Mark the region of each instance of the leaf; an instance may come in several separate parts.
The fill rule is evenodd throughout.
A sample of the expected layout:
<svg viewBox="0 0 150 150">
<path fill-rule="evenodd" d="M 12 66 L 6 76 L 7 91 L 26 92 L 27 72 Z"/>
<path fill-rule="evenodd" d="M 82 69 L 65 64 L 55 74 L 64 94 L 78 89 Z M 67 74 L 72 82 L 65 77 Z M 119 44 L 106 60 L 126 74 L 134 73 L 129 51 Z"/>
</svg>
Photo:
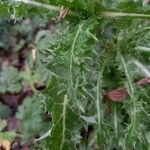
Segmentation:
<svg viewBox="0 0 150 150">
<path fill-rule="evenodd" d="M 0 119 L 0 133 L 4 128 L 4 126 L 5 128 L 7 124 L 5 120 Z"/>
<path fill-rule="evenodd" d="M 127 89 L 125 88 L 118 88 L 116 89 L 106 93 L 104 96 L 106 98 L 117 102 L 121 102 L 125 100 L 124 99 L 128 96 Z M 136 86 L 137 85 L 140 87 L 144 87 L 142 86 L 150 84 L 150 78 L 149 77 L 145 77 L 147 78 L 144 78 L 136 82 Z"/>
<path fill-rule="evenodd" d="M 0 118 L 6 118 L 10 116 L 12 112 L 10 108 L 6 105 L 5 105 L 0 102 Z"/>
<path fill-rule="evenodd" d="M 48 105 L 48 109 L 51 110 L 53 127 L 52 128 L 50 136 L 47 141 L 47 145 L 48 145 L 50 149 L 61 150 L 71 150 L 75 149 L 75 144 L 73 140 L 74 135 L 73 134 L 74 131 L 77 124 L 78 119 L 78 115 L 76 114 L 75 109 L 71 107 L 71 102 L 67 94 L 63 93 L 65 92 L 59 94 L 57 90 L 59 89 L 60 85 L 59 85 L 57 80 L 55 79 L 53 79 L 50 84 L 48 88 L 44 93 L 45 93 L 46 99 Z"/>
<path fill-rule="evenodd" d="M 16 114 L 16 116 L 21 122 L 20 127 L 19 125 L 19 130 L 22 135 L 22 143 L 26 143 L 29 139 L 34 137 L 36 133 L 37 134 L 40 133 L 42 130 L 43 125 L 42 116 L 41 117 L 42 113 L 42 106 L 40 100 L 36 97 L 26 97 L 28 98 L 24 99 L 23 104 L 19 106 L 18 111 Z"/>
<path fill-rule="evenodd" d="M 8 6 L 5 4 L 1 4 L 0 11 L 1 12 L 0 15 L 1 17 L 5 17 L 8 13 Z M 2 2 L 0 2 L 0 3 L 4 3 Z"/>
<path fill-rule="evenodd" d="M 106 96 L 107 98 L 117 102 L 121 102 L 126 98 L 128 94 L 126 88 L 120 88 L 116 89 L 107 93 Z"/>
<path fill-rule="evenodd" d="M 78 117 L 77 116 L 71 109 L 70 107 L 69 109 L 68 102 L 67 95 L 64 96 L 64 101 L 62 105 L 58 106 L 54 106 L 55 113 L 54 110 L 52 113 L 54 126 L 52 130 L 50 139 L 51 139 L 50 147 L 55 149 L 58 150 L 68 150 L 75 149 L 75 142 L 74 144 L 72 140 L 73 136 L 72 130 L 73 132 L 75 128 L 75 124 L 76 122 Z"/>
<path fill-rule="evenodd" d="M 21 72 L 20 76 L 24 79 L 23 82 L 25 84 L 30 85 L 33 91 L 36 91 L 34 84 L 35 86 L 35 82 L 36 84 L 41 78 L 39 77 L 41 77 L 38 71 L 36 70 L 35 69 L 33 73 L 30 67 L 29 69 L 29 67 L 27 64 L 26 67 L 25 71 Z"/>
<path fill-rule="evenodd" d="M 31 64 L 33 68 L 39 66 L 37 70 L 44 70 L 46 67 L 42 64 L 47 64 L 50 74 L 48 77 L 51 82 L 49 86 L 43 93 L 43 97 L 46 111 L 52 116 L 50 121 L 53 125 L 50 132 L 46 133 L 46 138 L 42 139 L 44 144 L 46 141 L 46 146 L 38 149 L 66 150 L 83 149 L 109 149 L 138 149 L 145 150 L 149 149 L 149 144 L 147 138 L 147 134 L 149 131 L 149 87 L 142 89 L 135 86 L 134 82 L 143 77 L 141 73 L 130 61 L 135 58 L 144 64 L 149 70 L 149 56 L 148 52 L 137 51 L 136 47 L 140 46 L 145 47 L 149 47 L 150 35 L 149 21 L 150 15 L 150 9 L 149 5 L 145 6 L 141 0 L 110 0 L 94 0 L 90 1 L 84 0 L 23 0 L 22 3 L 15 3 L 16 0 L 9 0 L 8 12 L 15 15 L 17 20 L 26 16 L 32 19 L 37 20 L 36 15 L 39 14 L 42 19 L 37 21 L 38 29 L 46 27 L 41 24 L 48 20 L 52 17 L 56 18 L 56 28 L 55 33 L 51 34 L 47 37 L 47 29 L 32 37 L 30 33 L 30 40 L 34 43 L 35 48 L 39 50 L 35 62 Z M 35 130 L 30 123 L 35 119 L 35 123 L 40 124 L 36 119 L 38 114 L 35 106 L 29 107 L 33 104 L 29 102 L 25 107 L 20 107 L 19 111 L 23 119 L 22 135 L 31 133 Z M 89 127 L 83 134 L 81 129 L 85 126 L 83 121 L 92 122 L 89 118 L 84 118 L 87 116 L 93 116 L 93 113 L 98 121 L 97 125 L 92 125 L 93 133 Z M 110 101 L 104 102 L 102 97 L 103 91 L 115 88 L 115 90 L 108 92 L 109 99 L 113 101 L 120 102 L 129 94 L 126 100 L 122 103 L 115 103 Z M 65 18 L 59 20 L 60 7 L 70 10 Z M 31 71 L 25 80 L 33 86 L 36 81 Z M 9 40 L 5 42 L 1 39 L 0 44 L 2 48 L 10 48 L 7 44 Z M 137 83 L 142 87 L 142 85 L 149 85 L 149 80 L 146 79 Z M 25 25 L 23 30 L 23 28 L 19 30 L 19 37 L 27 29 Z M 104 108 L 112 108 L 111 112 L 106 114 Z M 34 139 L 34 133 L 28 137 Z M 31 120 L 26 119 L 24 113 L 28 116 Z M 16 42 L 9 42 L 10 46 Z M 30 47 L 27 42 L 25 48 Z M 2 3 L 7 4 L 7 2 L 0 1 Z M 34 107 L 35 112 L 31 111 Z M 30 28 L 31 34 L 33 28 Z M 28 129 L 24 130 L 26 125 Z M 43 76 L 47 73 L 44 71 Z M 19 43 L 18 38 L 16 43 Z M 48 83 L 47 77 L 45 80 Z M 35 102 L 34 105 L 38 108 Z M 81 119 L 81 114 L 84 115 Z M 117 87 L 124 87 L 118 89 Z M 5 8 L 3 14 L 5 14 Z M 32 116 L 34 113 L 35 117 Z M 39 133 L 39 131 L 34 132 Z"/>
<path fill-rule="evenodd" d="M 81 118 L 88 124 L 96 124 L 96 120 L 95 116 L 90 116 L 86 117 L 88 116 L 82 116 L 81 114 Z"/>
<path fill-rule="evenodd" d="M 2 144 L 3 142 L 5 143 L 5 142 L 7 143 L 6 141 L 8 141 L 11 142 L 15 137 L 16 136 L 16 133 L 12 131 L 9 131 L 9 132 L 2 132 L 2 130 L 7 126 L 7 123 L 6 120 L 2 120 L 2 119 L 0 119 L 0 144 Z M 2 143 L 1 142 L 2 141 Z M 0 146 L 1 146 L 1 145 Z"/>
<path fill-rule="evenodd" d="M 22 86 L 20 82 L 21 80 L 21 78 L 18 71 L 13 67 L 5 67 L 0 73 L 0 93 L 10 92 L 15 93 L 19 92 L 21 90 Z"/>
<path fill-rule="evenodd" d="M 12 131 L 10 131 L 6 132 L 0 133 L 3 140 L 4 139 L 8 141 L 12 142 L 16 136 L 16 133 Z"/>
<path fill-rule="evenodd" d="M 36 36 L 35 42 L 38 49 L 41 50 L 49 48 L 50 45 L 53 39 L 53 35 L 50 35 L 50 31 L 48 30 L 41 30 L 43 31 L 39 31 Z"/>
<path fill-rule="evenodd" d="M 51 133 L 52 128 L 50 129 L 39 138 L 34 140 L 35 142 L 40 141 L 48 137 Z"/>
<path fill-rule="evenodd" d="M 149 144 L 150 144 L 150 132 L 146 133 L 146 138 Z"/>
<path fill-rule="evenodd" d="M 140 80 L 137 82 L 135 83 L 139 86 L 142 87 L 144 85 L 150 84 L 150 77 L 145 77 L 147 78 L 144 78 Z"/>
</svg>

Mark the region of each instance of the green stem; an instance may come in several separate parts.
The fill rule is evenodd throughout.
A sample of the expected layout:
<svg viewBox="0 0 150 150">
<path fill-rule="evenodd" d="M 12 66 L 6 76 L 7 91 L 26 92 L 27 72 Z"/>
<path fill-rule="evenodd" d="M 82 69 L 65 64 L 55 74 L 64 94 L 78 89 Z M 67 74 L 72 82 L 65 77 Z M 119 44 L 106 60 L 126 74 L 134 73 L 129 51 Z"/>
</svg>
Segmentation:
<svg viewBox="0 0 150 150">
<path fill-rule="evenodd" d="M 150 47 L 140 46 L 135 47 L 136 51 L 137 50 L 143 51 L 150 52 Z"/>
<path fill-rule="evenodd" d="M 37 2 L 32 0 L 28 1 L 30 0 L 13 0 L 16 2 L 22 2 L 26 4 L 32 5 L 38 7 L 50 10 L 51 11 L 60 11 L 60 7 L 58 7 L 51 5 L 43 3 Z"/>
<path fill-rule="evenodd" d="M 114 124 L 115 138 L 115 139 L 117 143 L 118 135 L 118 127 L 117 114 L 117 109 L 115 104 L 113 104 L 113 118 Z"/>
<path fill-rule="evenodd" d="M 96 93 L 96 105 L 97 113 L 98 125 L 98 129 L 97 138 L 99 145 L 101 144 L 102 145 L 101 137 L 102 135 L 102 126 L 101 128 L 102 122 L 102 112 L 101 107 L 102 109 L 102 102 L 101 104 L 102 98 L 101 100 L 102 97 L 100 91 L 101 91 L 100 86 L 101 73 L 99 73 L 97 81 L 97 86 L 96 90 L 97 88 Z"/>
<path fill-rule="evenodd" d="M 143 72 L 146 77 L 150 77 L 150 71 L 146 68 L 147 67 L 142 64 L 142 63 L 135 59 L 132 59 L 132 60 L 137 67 Z"/>
<path fill-rule="evenodd" d="M 133 13 L 117 12 L 113 12 L 103 11 L 101 14 L 102 16 L 107 17 L 113 17 L 111 18 L 118 17 L 130 17 L 145 18 L 149 18 L 150 20 L 150 15 L 148 14 L 143 14 Z M 58 11 L 58 13 L 61 9 L 61 7 L 54 6 L 49 4 L 42 3 L 31 0 L 30 1 L 28 0 L 13 0 L 16 2 L 22 2 L 26 4 L 32 5 L 38 7 L 50 10 L 51 11 Z M 71 10 L 69 14 L 74 14 Z M 76 12 L 75 14 L 77 14 Z"/>
<path fill-rule="evenodd" d="M 115 17 L 131 17 L 144 18 L 149 18 L 150 20 L 150 15 L 149 14 L 145 14 L 131 13 L 117 12 L 104 12 L 106 11 L 102 12 L 102 16 L 106 17 L 110 17 L 114 18 Z"/>
</svg>

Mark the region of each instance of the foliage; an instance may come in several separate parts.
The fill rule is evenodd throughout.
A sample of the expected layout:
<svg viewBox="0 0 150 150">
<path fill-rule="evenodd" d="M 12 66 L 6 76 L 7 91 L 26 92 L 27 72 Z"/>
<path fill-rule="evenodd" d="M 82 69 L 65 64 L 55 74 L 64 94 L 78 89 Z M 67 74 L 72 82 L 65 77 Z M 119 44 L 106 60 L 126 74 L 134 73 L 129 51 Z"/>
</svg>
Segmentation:
<svg viewBox="0 0 150 150">
<path fill-rule="evenodd" d="M 20 132 L 22 136 L 22 143 L 26 143 L 29 138 L 31 139 L 32 138 L 38 133 L 42 131 L 42 129 L 44 126 L 44 124 L 42 120 L 42 107 L 41 103 L 39 99 L 35 97 L 30 97 L 26 98 L 21 106 L 19 106 L 18 111 L 16 115 L 16 116 L 21 122 L 19 129 Z"/>
<path fill-rule="evenodd" d="M 18 73 L 17 69 L 16 69 L 12 67 L 5 67 L 0 73 L 0 93 L 10 92 L 15 93 L 19 92 L 21 89 L 22 88 L 20 83 L 21 79 L 21 78 L 18 74 Z"/>
<path fill-rule="evenodd" d="M 57 80 L 54 79 L 50 85 L 48 90 L 47 92 L 55 97 L 46 98 L 49 100 L 48 106 L 49 104 L 49 110 L 51 110 L 53 118 L 53 124 L 51 134 L 51 136 L 47 143 L 47 145 L 51 150 L 52 148 L 57 150 L 62 149 L 69 149 L 74 148 L 75 150 L 75 144 L 72 138 L 73 138 L 74 134 L 73 132 L 75 129 L 77 123 L 78 117 L 78 116 L 74 110 L 72 110 L 72 109 L 67 96 L 62 93 L 57 93 L 57 88 L 59 88 L 62 86 L 59 86 Z M 69 125 L 68 122 L 71 122 Z M 58 143 L 60 144 L 57 144 Z"/>
<path fill-rule="evenodd" d="M 8 10 L 13 13 L 16 18 L 20 18 L 27 15 L 32 19 L 36 13 L 40 15 L 44 23 L 52 17 L 56 17 L 56 29 L 55 33 L 43 35 L 42 33 L 37 34 L 33 47 L 38 49 L 38 54 L 42 61 L 46 60 L 47 67 L 50 73 L 49 80 L 49 86 L 41 93 L 42 97 L 45 101 L 45 110 L 50 113 L 52 117 L 52 127 L 48 137 L 43 139 L 46 143 L 46 149 L 62 150 L 83 149 L 149 149 L 149 101 L 148 88 L 137 87 L 136 82 L 145 76 L 149 76 L 149 46 L 150 31 L 149 28 L 150 8 L 139 0 L 135 1 L 131 0 L 123 1 L 115 0 L 95 0 L 91 1 L 79 0 L 51 0 L 53 1 L 45 0 L 34 1 L 20 0 L 14 0 L 10 2 L 1 2 L 3 7 L 2 16 L 7 14 Z M 42 120 L 40 115 L 42 111 L 38 100 L 28 100 L 24 101 L 17 114 L 18 118 L 24 122 L 20 128 L 23 138 L 27 139 L 33 137 L 35 133 L 40 131 L 40 125 Z M 104 95 L 107 91 L 122 86 L 127 87 L 128 97 L 121 103 L 114 102 L 106 99 Z M 60 5 L 70 9 L 69 14 L 64 19 L 60 16 L 61 12 Z M 94 116 L 94 120 L 90 121 L 91 116 Z M 92 126 L 92 131 L 89 130 L 90 126 Z"/>
<path fill-rule="evenodd" d="M 0 141 L 1 142 L 1 140 L 6 140 L 11 141 L 15 138 L 16 134 L 16 133 L 12 131 L 10 132 L 11 131 L 7 132 L 3 132 L 3 130 L 6 126 L 7 125 L 6 120 L 4 120 L 0 119 Z M 1 144 L 1 143 L 0 143 L 0 144 Z"/>
<path fill-rule="evenodd" d="M 10 108 L 6 105 L 5 105 L 0 102 L 0 118 L 6 118 L 10 116 L 12 112 L 11 112 Z"/>
</svg>

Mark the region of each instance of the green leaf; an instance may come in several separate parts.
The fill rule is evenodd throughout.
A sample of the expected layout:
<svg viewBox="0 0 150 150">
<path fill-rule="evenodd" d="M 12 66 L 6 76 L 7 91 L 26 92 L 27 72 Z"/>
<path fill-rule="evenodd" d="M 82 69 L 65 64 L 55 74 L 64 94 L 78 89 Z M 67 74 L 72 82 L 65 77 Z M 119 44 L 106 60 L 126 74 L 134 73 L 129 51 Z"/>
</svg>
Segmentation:
<svg viewBox="0 0 150 150">
<path fill-rule="evenodd" d="M 24 98 L 23 104 L 19 106 L 18 111 L 16 114 L 16 116 L 21 122 L 19 129 L 19 130 L 22 135 L 22 143 L 26 143 L 29 139 L 34 137 L 36 135 L 42 131 L 43 123 L 42 118 L 41 114 L 42 116 L 42 106 L 40 101 L 41 100 L 37 98 L 39 97 L 29 97 L 25 99 Z"/>
<path fill-rule="evenodd" d="M 51 81 L 49 86 L 42 94 L 44 101 L 46 111 L 51 115 L 49 128 L 46 133 L 41 136 L 46 145 L 43 149 L 61 150 L 88 149 L 102 149 L 106 150 L 117 149 L 138 149 L 145 150 L 149 149 L 149 116 L 150 112 L 149 105 L 149 93 L 148 86 L 137 87 L 135 83 L 143 77 L 140 69 L 136 68 L 131 60 L 137 60 L 149 69 L 149 55 L 148 51 L 150 38 L 149 17 L 150 9 L 149 5 L 145 6 L 145 2 L 138 0 L 94 0 L 90 1 L 84 0 L 22 0 L 13 0 L 13 2 L 18 1 L 20 2 L 14 3 L 10 0 L 7 8 L 10 14 L 14 15 L 18 18 L 27 16 L 35 21 L 37 25 L 28 29 L 26 26 L 17 30 L 17 37 L 19 32 L 22 36 L 23 32 L 29 33 L 33 29 L 42 28 L 45 22 L 53 16 L 56 20 L 56 33 L 49 34 L 47 29 L 41 30 L 33 38 L 31 33 L 28 40 L 33 42 L 37 51 L 36 61 L 32 61 L 31 65 L 35 70 L 26 69 L 23 75 L 24 80 L 34 89 L 34 84 L 38 79 L 36 70 L 41 70 L 43 77 L 46 74 L 45 82 Z M 40 110 L 36 109 L 41 104 L 31 103 L 29 101 L 24 103 L 19 109 L 18 116 L 23 123 L 20 127 L 20 131 L 25 141 L 32 138 L 41 131 L 37 126 L 33 126 L 33 121 L 40 126 L 42 118 L 37 115 Z M 107 92 L 125 86 L 129 94 L 123 102 L 118 103 L 107 101 Z M 9 48 L 8 41 L 1 37 L 0 44 L 2 48 Z M 70 10 L 63 19 L 60 16 L 65 13 L 66 8 Z M 45 63 L 51 75 L 48 76 L 45 70 Z M 84 131 L 86 123 L 90 124 Z M 139 51 L 139 48 L 146 51 L 148 52 Z M 37 13 L 41 19 L 36 18 Z M 89 119 L 85 116 L 91 116 Z M 95 126 L 95 117 L 97 121 Z M 6 10 L 4 8 L 4 15 Z M 25 47 L 29 46 L 27 43 Z"/>
<path fill-rule="evenodd" d="M 6 128 L 7 122 L 5 120 L 0 119 L 0 133 L 4 128 L 5 126 Z"/>
<path fill-rule="evenodd" d="M 8 6 L 4 4 L 0 4 L 0 17 L 4 17 L 8 15 Z M 1 3 L 1 2 L 0 1 L 0 3 Z M 2 1 L 2 3 L 3 3 L 3 2 Z"/>
<path fill-rule="evenodd" d="M 26 67 L 25 71 L 21 72 L 20 75 L 24 80 L 23 79 L 24 84 L 30 85 L 33 91 L 36 91 L 34 84 L 35 86 L 35 82 L 36 84 L 39 80 L 40 81 L 41 78 L 39 77 L 41 77 L 39 72 L 35 70 L 33 74 L 32 71 L 27 64 Z"/>
<path fill-rule="evenodd" d="M 0 73 L 0 93 L 10 92 L 15 93 L 19 92 L 21 90 L 22 86 L 20 82 L 22 78 L 20 76 L 18 70 L 13 67 L 5 67 Z"/>
<path fill-rule="evenodd" d="M 6 118 L 10 116 L 12 112 L 10 108 L 6 105 L 5 105 L 0 102 L 0 118 Z"/>
<path fill-rule="evenodd" d="M 16 136 L 16 133 L 12 131 L 8 131 L 10 132 L 6 132 L 0 133 L 0 138 L 10 141 L 13 141 Z"/>
<path fill-rule="evenodd" d="M 16 133 L 12 131 L 4 132 L 1 131 L 7 126 L 7 124 L 6 120 L 4 120 L 0 119 L 0 140 L 3 139 L 10 141 L 14 140 L 15 136 L 16 138 Z"/>
<path fill-rule="evenodd" d="M 59 84 L 57 80 L 55 79 L 53 79 L 50 84 L 48 89 L 45 92 L 46 99 L 48 106 L 48 108 L 46 109 L 50 110 L 50 111 L 52 115 L 52 122 L 53 124 L 50 136 L 48 140 L 47 141 L 47 145 L 48 145 L 50 149 L 61 150 L 70 150 L 75 149 L 75 142 L 73 141 L 74 135 L 74 131 L 75 129 L 79 118 L 75 110 L 71 105 L 71 102 L 67 94 L 63 93 L 65 92 L 59 94 L 57 90 L 55 89 L 59 88 Z"/>
<path fill-rule="evenodd" d="M 54 108 L 55 112 L 52 112 L 54 122 L 53 120 L 53 122 L 54 126 L 52 130 L 50 139 L 51 139 L 50 147 L 55 149 L 58 150 L 68 150 L 75 149 L 75 145 L 74 141 L 72 141 L 74 134 L 73 136 L 72 130 L 73 132 L 75 128 L 75 124 L 78 118 L 74 111 L 68 106 L 67 107 L 68 103 L 67 95 L 65 95 L 64 98 L 64 102 L 58 106 L 54 106 Z"/>
</svg>

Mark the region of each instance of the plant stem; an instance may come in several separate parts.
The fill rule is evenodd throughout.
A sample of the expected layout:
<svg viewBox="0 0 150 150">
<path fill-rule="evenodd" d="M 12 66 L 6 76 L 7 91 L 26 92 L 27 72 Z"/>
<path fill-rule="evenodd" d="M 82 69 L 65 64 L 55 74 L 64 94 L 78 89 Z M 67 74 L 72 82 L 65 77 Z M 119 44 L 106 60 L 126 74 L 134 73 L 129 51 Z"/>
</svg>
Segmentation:
<svg viewBox="0 0 150 150">
<path fill-rule="evenodd" d="M 134 48 L 141 51 L 143 51 L 150 52 L 150 48 L 148 47 L 142 46 L 138 46 Z"/>
<path fill-rule="evenodd" d="M 118 17 L 130 17 L 145 18 L 149 18 L 150 20 L 150 15 L 148 14 L 144 14 L 132 13 L 116 12 L 111 12 L 103 11 L 101 14 L 102 16 L 107 17 L 113 17 L 111 18 Z M 49 10 L 52 11 L 58 11 L 58 13 L 61 9 L 61 7 L 54 6 L 49 4 L 42 3 L 31 0 L 30 1 L 28 0 L 13 0 L 16 2 L 21 2 L 31 5 L 38 7 L 44 8 Z M 70 14 L 74 13 L 70 11 Z"/>
<path fill-rule="evenodd" d="M 145 74 L 146 77 L 150 77 L 150 72 L 142 63 L 137 60 L 133 59 L 133 61 L 138 68 L 142 70 L 141 71 Z"/>
<path fill-rule="evenodd" d="M 51 11 L 60 11 L 60 7 L 58 7 L 51 5 L 43 3 L 37 2 L 32 0 L 28 1 L 30 0 L 15 0 L 15 2 L 21 2 L 31 5 L 38 7 L 41 7 L 47 9 Z"/>
<path fill-rule="evenodd" d="M 131 17 L 144 18 L 149 18 L 150 20 L 150 15 L 148 14 L 143 14 L 131 13 L 117 12 L 104 12 L 106 11 L 102 12 L 102 16 L 107 17 L 114 17 L 112 18 L 117 17 Z"/>
<path fill-rule="evenodd" d="M 97 81 L 96 96 L 96 106 L 97 112 L 98 126 L 98 131 L 97 136 L 98 144 L 100 145 L 101 144 L 102 145 L 101 137 L 102 135 L 102 126 L 101 128 L 102 120 L 102 112 L 101 107 L 102 109 L 102 104 L 101 101 L 102 101 L 101 97 L 102 99 L 101 95 L 100 90 L 101 92 L 100 85 L 101 73 L 99 73 Z"/>
</svg>

